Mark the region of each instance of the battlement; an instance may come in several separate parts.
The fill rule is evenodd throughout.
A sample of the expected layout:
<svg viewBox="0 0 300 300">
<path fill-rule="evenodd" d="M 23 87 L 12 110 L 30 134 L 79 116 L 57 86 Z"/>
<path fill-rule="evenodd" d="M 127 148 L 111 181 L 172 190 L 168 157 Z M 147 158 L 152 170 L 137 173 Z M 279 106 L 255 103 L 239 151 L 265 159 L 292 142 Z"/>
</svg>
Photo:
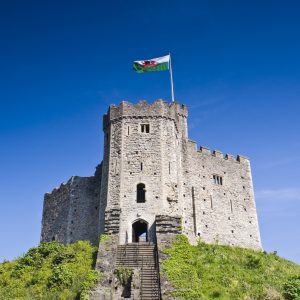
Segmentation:
<svg viewBox="0 0 300 300">
<path fill-rule="evenodd" d="M 88 240 L 96 244 L 100 235 L 106 233 L 117 236 L 114 243 L 125 244 L 147 240 L 153 243 L 169 243 L 175 234 L 184 233 L 193 244 L 200 238 L 205 242 L 239 246 L 257 249 L 261 248 L 249 158 L 239 155 L 224 154 L 218 150 L 211 150 L 204 146 L 199 147 L 196 142 L 188 139 L 188 129 L 187 122 L 188 110 L 186 106 L 175 102 L 169 103 L 160 99 L 148 104 L 144 99 L 135 104 L 125 101 L 109 107 L 107 113 L 103 116 L 104 148 L 103 162 L 97 167 L 93 176 L 87 177 L 72 176 L 69 180 L 45 195 L 44 199 L 42 241 L 56 241 L 64 243 L 71 243 L 78 240 Z"/>
<path fill-rule="evenodd" d="M 249 163 L 249 158 L 246 158 L 248 157 L 242 155 L 238 155 L 235 157 L 231 154 L 226 154 L 224 155 L 221 151 L 217 150 L 210 150 L 208 147 L 204 146 L 200 146 L 198 150 L 197 142 L 190 140 L 188 142 L 190 148 L 202 154 L 207 155 L 218 158 L 234 162 L 243 163 Z"/>
<path fill-rule="evenodd" d="M 145 100 L 140 100 L 136 105 L 126 101 L 122 101 L 119 105 L 110 105 L 107 113 L 103 117 L 103 128 L 106 128 L 110 122 L 124 117 L 140 118 L 145 117 L 163 117 L 171 119 L 177 121 L 179 117 L 187 118 L 188 114 L 188 111 L 186 106 L 175 102 L 169 103 L 160 99 L 153 101 L 152 105 Z"/>
</svg>

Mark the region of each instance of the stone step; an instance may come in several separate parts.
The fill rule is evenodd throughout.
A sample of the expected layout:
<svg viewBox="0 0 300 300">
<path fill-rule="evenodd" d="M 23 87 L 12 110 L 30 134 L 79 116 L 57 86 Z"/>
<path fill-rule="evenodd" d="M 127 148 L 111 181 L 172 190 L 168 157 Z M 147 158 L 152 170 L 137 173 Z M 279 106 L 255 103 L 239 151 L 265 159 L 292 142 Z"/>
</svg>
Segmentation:
<svg viewBox="0 0 300 300">
<path fill-rule="evenodd" d="M 155 249 L 155 247 L 148 247 L 150 246 L 144 247 L 122 247 L 118 246 L 119 251 L 120 250 L 127 251 L 125 250 L 140 251 L 154 251 Z"/>
<path fill-rule="evenodd" d="M 121 262 L 119 263 L 126 262 L 135 262 L 140 264 L 144 264 L 145 266 L 150 265 L 151 265 L 155 264 L 155 260 L 147 260 L 138 258 L 137 260 L 137 258 L 133 259 L 134 258 L 127 258 L 126 257 L 122 258 L 116 259 L 116 263 Z"/>
<path fill-rule="evenodd" d="M 139 263 L 143 264 L 142 263 L 146 266 L 148 265 L 152 265 L 155 264 L 155 260 L 147 260 L 139 258 L 131 258 L 125 257 L 123 258 L 117 258 L 116 262 L 134 262 Z"/>
<path fill-rule="evenodd" d="M 117 257 L 120 256 L 126 256 L 124 255 L 128 256 L 126 255 L 133 256 L 142 256 L 155 257 L 153 252 L 132 252 L 128 251 L 126 252 L 122 252 L 118 251 L 117 253 Z"/>
<path fill-rule="evenodd" d="M 144 275 L 148 275 L 157 274 L 157 270 L 154 268 L 153 269 L 143 270 L 141 270 L 141 274 Z"/>
<path fill-rule="evenodd" d="M 148 295 L 158 295 L 159 291 L 157 290 L 151 290 L 147 291 L 143 291 L 142 290 L 141 295 L 145 295 L 143 296 Z"/>
<path fill-rule="evenodd" d="M 155 261 L 155 260 L 153 256 L 137 255 L 119 255 L 121 256 L 117 256 L 116 259 L 125 259 L 138 260 L 143 261 L 141 260 L 148 261 Z"/>
<path fill-rule="evenodd" d="M 125 267 L 140 268 L 141 284 L 141 288 L 140 293 L 142 300 L 159 300 L 159 277 L 156 265 L 155 252 L 155 245 L 146 243 L 145 244 L 137 243 L 133 243 L 131 244 L 123 245 L 119 245 L 117 249 L 117 253 L 116 264 L 117 267 Z"/>
<path fill-rule="evenodd" d="M 138 259 L 143 260 L 141 259 L 148 260 L 155 260 L 153 254 L 136 254 L 130 253 L 124 254 L 119 253 L 116 257 L 117 259 L 121 259 L 126 257 L 127 258 L 134 259 Z"/>
<path fill-rule="evenodd" d="M 126 263 L 133 263 L 138 264 L 142 266 L 142 264 L 145 268 L 150 267 L 154 265 L 155 267 L 155 263 L 154 261 L 144 262 L 141 260 L 133 260 L 127 259 L 124 259 L 120 260 L 116 260 L 117 265 L 119 262 L 119 264 Z"/>
<path fill-rule="evenodd" d="M 150 267 L 156 264 L 155 263 L 154 261 L 150 262 L 146 262 L 146 263 L 140 260 L 133 260 L 127 259 L 123 259 L 121 260 L 117 260 L 116 263 L 118 264 L 129 263 L 133 263 L 138 264 L 142 266 L 143 265 L 145 267 Z"/>
<path fill-rule="evenodd" d="M 116 265 L 120 267 L 123 265 L 125 266 L 132 265 L 136 266 L 137 267 L 143 268 L 148 270 L 149 268 L 149 270 L 154 269 L 156 269 L 156 265 L 155 263 L 149 264 L 148 263 L 146 267 L 145 264 L 139 263 L 140 262 L 128 261 L 120 261 L 122 262 L 117 262 Z"/>
<path fill-rule="evenodd" d="M 141 254 L 154 255 L 154 251 L 152 250 L 146 249 L 148 250 L 141 250 L 137 251 L 130 249 L 122 250 L 124 249 L 119 249 L 118 251 L 117 249 L 117 254 L 130 254 L 128 253 L 137 254 Z"/>
<path fill-rule="evenodd" d="M 143 300 L 150 299 L 153 300 L 151 299 L 155 300 L 153 299 L 159 299 L 158 296 L 158 294 L 148 293 L 146 294 L 141 294 L 141 299 Z"/>
<path fill-rule="evenodd" d="M 147 280 L 143 279 L 142 282 L 142 286 L 143 288 L 145 287 L 149 287 L 150 285 L 151 289 L 152 289 L 157 286 L 158 282 L 156 281 L 154 281 L 150 279 Z"/>
<path fill-rule="evenodd" d="M 139 257 L 137 256 L 144 257 L 155 258 L 154 253 L 143 253 L 127 252 L 117 252 L 117 257 L 122 257 L 126 256 Z"/>
<path fill-rule="evenodd" d="M 129 252 L 129 251 L 134 252 L 154 252 L 154 249 L 144 248 L 118 248 L 118 251 Z"/>
<path fill-rule="evenodd" d="M 141 249 L 137 250 L 133 249 L 129 249 L 123 250 L 125 249 L 119 249 L 118 252 L 121 253 L 143 253 L 154 254 L 154 250 L 148 249 Z"/>
<path fill-rule="evenodd" d="M 156 265 L 155 262 L 149 263 L 146 264 L 139 261 L 125 260 L 121 261 L 117 261 L 116 264 L 117 265 L 119 266 L 124 265 L 132 264 L 140 267 L 144 269 L 145 270 L 149 270 L 156 269 Z"/>
<path fill-rule="evenodd" d="M 153 280 L 158 278 L 157 273 L 154 273 L 150 274 L 141 274 L 142 278 L 145 279 L 149 279 Z"/>
<path fill-rule="evenodd" d="M 157 291 L 152 290 L 154 289 L 150 289 L 146 291 L 143 291 L 141 295 L 145 295 L 143 296 L 147 295 L 151 296 L 156 295 L 160 294 L 159 293 L 158 289 Z"/>
<path fill-rule="evenodd" d="M 157 291 L 151 290 L 147 291 L 143 291 L 142 290 L 141 295 L 147 296 L 146 295 L 152 296 L 153 295 L 158 295 L 159 291 L 158 293 L 158 289 Z"/>
<path fill-rule="evenodd" d="M 137 248 L 141 248 L 145 247 L 152 248 L 152 249 L 156 247 L 155 246 L 154 244 L 145 244 L 137 243 L 135 244 L 130 244 L 122 245 L 118 245 L 118 247 L 123 248 L 129 248 L 131 247 L 134 248 L 132 247 Z"/>
<path fill-rule="evenodd" d="M 122 247 L 118 246 L 118 249 L 125 251 L 125 250 L 140 251 L 154 251 L 155 249 L 155 247 L 148 247 L 150 246 L 144 247 Z"/>
</svg>

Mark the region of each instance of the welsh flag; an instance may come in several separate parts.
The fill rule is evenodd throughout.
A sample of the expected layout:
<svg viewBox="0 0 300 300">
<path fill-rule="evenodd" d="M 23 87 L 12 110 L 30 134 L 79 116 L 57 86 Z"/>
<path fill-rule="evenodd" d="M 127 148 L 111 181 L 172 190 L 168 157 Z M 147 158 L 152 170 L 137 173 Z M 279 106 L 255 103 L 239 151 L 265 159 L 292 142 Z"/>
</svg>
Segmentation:
<svg viewBox="0 0 300 300">
<path fill-rule="evenodd" d="M 150 59 L 148 60 L 134 61 L 133 66 L 133 70 L 137 72 L 138 73 L 150 72 L 159 71 L 164 71 L 169 70 L 170 59 L 170 55 L 167 55 L 162 57 Z"/>
</svg>

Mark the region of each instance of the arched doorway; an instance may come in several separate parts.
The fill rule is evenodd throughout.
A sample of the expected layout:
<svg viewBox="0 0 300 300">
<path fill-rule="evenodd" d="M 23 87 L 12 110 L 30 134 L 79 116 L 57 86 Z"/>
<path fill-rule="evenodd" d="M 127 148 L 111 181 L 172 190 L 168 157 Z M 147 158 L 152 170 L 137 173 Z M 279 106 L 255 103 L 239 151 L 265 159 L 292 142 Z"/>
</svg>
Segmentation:
<svg viewBox="0 0 300 300">
<path fill-rule="evenodd" d="M 138 220 L 132 224 L 132 242 L 147 242 L 148 240 L 148 224 L 146 221 L 139 219 L 141 220 Z"/>
</svg>

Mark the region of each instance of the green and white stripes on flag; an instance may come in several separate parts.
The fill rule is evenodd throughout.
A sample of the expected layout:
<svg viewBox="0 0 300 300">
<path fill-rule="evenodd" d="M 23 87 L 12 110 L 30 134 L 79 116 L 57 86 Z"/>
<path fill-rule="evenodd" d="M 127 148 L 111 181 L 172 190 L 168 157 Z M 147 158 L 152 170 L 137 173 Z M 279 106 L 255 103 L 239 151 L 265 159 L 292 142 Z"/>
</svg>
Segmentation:
<svg viewBox="0 0 300 300">
<path fill-rule="evenodd" d="M 138 73 L 151 72 L 160 71 L 164 71 L 169 70 L 170 60 L 170 55 L 167 55 L 162 57 L 139 61 L 134 61 L 133 66 L 134 71 L 135 71 Z"/>
</svg>

